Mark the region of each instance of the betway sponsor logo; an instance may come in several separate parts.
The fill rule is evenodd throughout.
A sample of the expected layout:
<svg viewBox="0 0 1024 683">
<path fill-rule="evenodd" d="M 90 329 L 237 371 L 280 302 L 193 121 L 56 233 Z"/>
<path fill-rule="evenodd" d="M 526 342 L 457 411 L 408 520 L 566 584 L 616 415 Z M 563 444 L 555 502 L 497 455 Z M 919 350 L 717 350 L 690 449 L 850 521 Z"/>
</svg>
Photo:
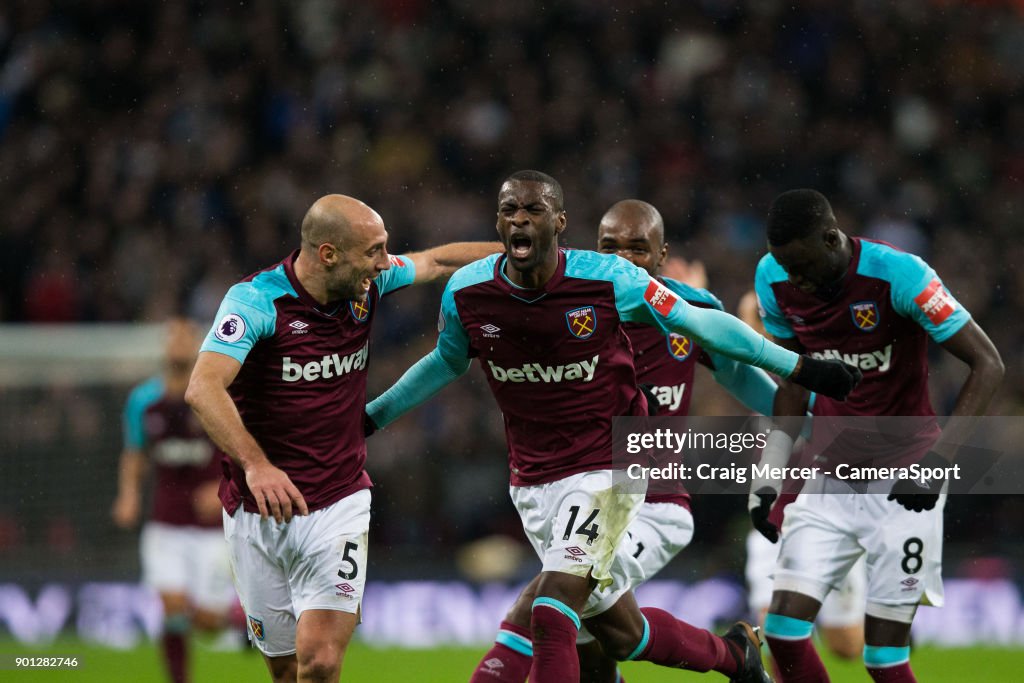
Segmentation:
<svg viewBox="0 0 1024 683">
<path fill-rule="evenodd" d="M 502 368 L 488 360 L 488 364 L 495 380 L 501 382 L 542 382 L 547 383 L 578 380 L 585 382 L 592 382 L 599 360 L 599 355 L 595 355 L 592 359 L 556 366 L 547 366 L 536 363 L 528 363 L 516 368 Z"/>
<path fill-rule="evenodd" d="M 287 382 L 295 382 L 301 379 L 308 381 L 314 381 L 318 379 L 328 379 L 346 374 L 352 371 L 357 371 L 365 368 L 368 360 L 368 345 L 364 345 L 362 349 L 340 358 L 338 354 L 325 355 L 319 360 L 310 361 L 304 364 L 293 362 L 290 357 L 283 357 L 282 373 L 281 378 Z"/>
<path fill-rule="evenodd" d="M 654 386 L 650 388 L 652 392 L 658 400 L 659 405 L 673 411 L 677 410 L 680 407 L 682 399 L 685 393 L 686 383 L 682 383 L 675 386 Z"/>
<path fill-rule="evenodd" d="M 810 356 L 817 359 L 838 359 L 855 366 L 863 371 L 876 370 L 880 372 L 886 372 L 891 368 L 892 344 L 888 344 L 884 349 L 863 353 L 846 354 L 834 349 L 828 349 L 822 352 L 810 352 Z"/>
</svg>

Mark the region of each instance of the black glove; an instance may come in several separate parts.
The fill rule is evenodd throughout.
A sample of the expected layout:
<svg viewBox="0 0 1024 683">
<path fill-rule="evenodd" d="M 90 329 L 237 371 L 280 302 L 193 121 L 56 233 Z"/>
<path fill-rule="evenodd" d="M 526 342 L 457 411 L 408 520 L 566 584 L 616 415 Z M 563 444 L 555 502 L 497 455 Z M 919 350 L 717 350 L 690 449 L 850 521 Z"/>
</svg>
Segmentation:
<svg viewBox="0 0 1024 683">
<path fill-rule="evenodd" d="M 900 479 L 895 482 L 887 499 L 894 500 L 907 509 L 916 512 L 933 509 L 936 505 L 944 482 L 942 478 L 928 479 Z M 922 468 L 946 468 L 950 466 L 950 462 L 934 451 L 929 451 L 919 463 Z"/>
<path fill-rule="evenodd" d="M 368 414 L 364 410 L 363 421 L 364 433 L 364 437 L 367 438 L 374 434 L 378 430 L 378 426 L 376 424 Z"/>
<path fill-rule="evenodd" d="M 835 359 L 825 360 L 815 359 L 808 355 L 801 355 L 800 369 L 789 378 L 794 382 L 810 390 L 837 400 L 844 401 L 849 393 L 855 388 L 862 378 L 862 373 L 856 367 Z"/>
<path fill-rule="evenodd" d="M 638 386 L 647 399 L 648 411 L 648 416 L 655 416 L 658 414 L 660 407 L 660 403 L 653 391 L 653 385 L 647 384 L 642 384 Z"/>
<path fill-rule="evenodd" d="M 749 495 L 748 510 L 754 528 L 773 544 L 778 542 L 779 536 L 779 531 L 775 524 L 769 521 L 769 514 L 774 503 L 777 498 L 777 493 L 771 487 L 763 487 Z"/>
</svg>

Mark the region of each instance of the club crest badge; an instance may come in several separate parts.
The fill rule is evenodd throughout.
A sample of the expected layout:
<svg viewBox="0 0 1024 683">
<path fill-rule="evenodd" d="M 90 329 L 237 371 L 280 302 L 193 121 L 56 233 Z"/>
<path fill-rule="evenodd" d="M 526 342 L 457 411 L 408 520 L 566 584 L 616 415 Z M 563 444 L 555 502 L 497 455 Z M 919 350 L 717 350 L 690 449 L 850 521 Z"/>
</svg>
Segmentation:
<svg viewBox="0 0 1024 683">
<path fill-rule="evenodd" d="M 693 346 L 692 342 L 688 337 L 674 333 L 670 333 L 667 337 L 667 344 L 670 355 L 678 361 L 684 361 L 690 356 Z"/>
<path fill-rule="evenodd" d="M 876 302 L 872 301 L 862 301 L 850 305 L 851 314 L 854 325 L 860 330 L 864 332 L 870 332 L 876 329 L 879 323 L 879 312 Z"/>
<path fill-rule="evenodd" d="M 596 329 L 597 320 L 595 311 L 593 306 L 584 306 L 570 311 L 565 314 L 568 328 L 572 335 L 580 339 L 586 339 L 590 337 Z"/>
<path fill-rule="evenodd" d="M 368 297 L 366 300 L 351 300 L 348 305 L 352 316 L 355 321 L 361 323 L 365 323 L 369 317 L 370 311 L 370 301 Z"/>
<path fill-rule="evenodd" d="M 255 617 L 248 615 L 248 621 L 253 637 L 260 641 L 263 641 L 265 637 L 263 622 Z"/>
</svg>

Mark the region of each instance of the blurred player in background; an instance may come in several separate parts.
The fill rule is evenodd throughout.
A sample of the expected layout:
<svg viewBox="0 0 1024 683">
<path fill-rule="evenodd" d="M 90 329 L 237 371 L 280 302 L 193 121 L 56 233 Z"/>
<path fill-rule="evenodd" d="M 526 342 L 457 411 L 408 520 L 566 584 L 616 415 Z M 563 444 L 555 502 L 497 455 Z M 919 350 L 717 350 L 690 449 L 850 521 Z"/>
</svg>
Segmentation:
<svg viewBox="0 0 1024 683">
<path fill-rule="evenodd" d="M 786 506 L 796 499 L 799 483 L 788 484 L 767 511 L 761 509 L 763 502 L 760 496 L 751 496 L 751 514 L 756 528 L 749 532 L 746 542 L 746 563 L 745 576 L 748 588 L 748 602 L 751 612 L 758 616 L 758 622 L 763 626 L 772 598 L 772 578 L 779 552 L 778 537 Z M 818 633 L 829 650 L 842 659 L 852 659 L 861 656 L 864 643 L 864 608 L 866 585 L 866 559 L 862 556 L 854 565 L 837 589 L 826 597 L 816 619 Z M 740 299 L 737 315 L 754 329 L 764 334 L 764 327 L 759 315 L 755 291 L 749 291 Z M 795 449 L 788 466 L 802 466 L 801 451 Z"/>
<path fill-rule="evenodd" d="M 856 358 L 865 378 L 843 403 L 819 394 L 813 405 L 813 427 L 808 447 L 816 465 L 870 461 L 874 465 L 944 467 L 969 434 L 969 424 L 953 421 L 941 433 L 928 396 L 927 336 L 970 367 L 953 410 L 954 417 L 982 415 L 1003 376 L 1003 365 L 994 345 L 923 260 L 886 244 L 847 236 L 840 230 L 828 200 L 817 191 L 803 189 L 785 192 L 774 200 L 767 219 L 768 254 L 759 262 L 754 285 L 767 332 L 787 348 L 820 356 Z M 882 683 L 915 681 L 909 662 L 909 632 L 919 602 L 941 606 L 942 511 L 946 499 L 942 480 L 876 480 L 855 484 L 825 475 L 806 482 L 796 501 L 787 507 L 773 597 L 764 630 L 784 681 L 828 681 L 828 677 L 810 639 L 813 621 L 829 591 L 836 587 L 863 553 L 868 559 L 864 662 L 871 677 Z M 843 429 L 834 418 L 845 416 L 915 416 L 911 432 L 881 439 Z M 783 379 L 776 404 L 778 413 L 803 417 L 807 404 L 806 391 Z M 783 441 L 768 440 L 761 462 L 785 466 L 796 430 L 790 425 L 788 438 L 781 429 L 771 432 Z M 754 482 L 751 491 L 768 507 L 778 492 L 777 483 Z"/>
<path fill-rule="evenodd" d="M 632 345 L 637 381 L 649 391 L 649 413 L 659 416 L 688 416 L 697 362 L 707 367 L 721 385 L 752 411 L 770 414 L 777 386 L 764 371 L 704 349 L 689 338 L 648 324 L 625 323 L 623 327 Z M 669 256 L 662 216 L 653 205 L 632 198 L 615 203 L 603 216 L 598 229 L 597 250 L 602 253 L 616 254 L 633 263 L 693 306 L 723 310 L 721 302 L 705 289 L 661 275 Z M 694 529 L 690 496 L 680 484 L 678 492 L 648 492 L 635 520 L 630 524 L 624 542 L 627 552 L 639 562 L 646 582 L 692 541 Z M 523 682 L 533 653 L 530 638 L 530 612 L 540 578 L 536 578 L 524 590 L 501 625 L 495 644 L 481 660 L 470 683 L 494 680 L 495 659 L 507 670 L 523 671 Z M 617 681 L 617 661 L 606 656 L 592 636 L 583 628 L 577 639 L 581 681 Z M 707 281 L 701 266 L 675 258 L 685 276 Z"/>
<path fill-rule="evenodd" d="M 473 357 L 479 358 L 505 420 L 512 477 L 511 493 L 527 535 L 544 564 L 531 612 L 532 664 L 529 678 L 536 683 L 574 681 L 580 676 L 575 644 L 582 618 L 608 655 L 618 660 L 636 659 L 699 671 L 717 670 L 737 681 L 764 681 L 757 634 L 748 624 L 737 623 L 724 638 L 682 622 L 660 609 L 639 609 L 629 588 L 642 578 L 642 571 L 622 540 L 643 501 L 643 494 L 612 487 L 611 421 L 615 415 L 647 415 L 647 402 L 637 385 L 631 346 L 621 324 L 629 321 L 655 324 L 716 350 L 844 396 L 858 377 L 840 362 L 817 361 L 783 352 L 738 320 L 723 312 L 689 305 L 645 271 L 619 258 L 592 252 L 559 250 L 557 240 L 567 225 L 561 186 L 551 176 L 534 171 L 520 171 L 505 179 L 499 191 L 497 229 L 507 253 L 479 261 L 459 271 L 444 290 L 438 348 L 413 366 L 397 383 L 368 407 L 369 420 L 383 427 L 466 372 Z"/>
<path fill-rule="evenodd" d="M 344 195 L 328 195 L 315 202 L 302 220 L 301 247 L 279 263 L 249 277 L 228 291 L 193 372 L 186 397 L 211 437 L 230 458 L 220 493 L 235 579 L 253 640 L 262 653 L 274 681 L 338 681 L 345 650 L 358 623 L 366 573 L 371 481 L 365 470 L 364 414 L 369 332 L 380 298 L 400 288 L 450 275 L 457 267 L 501 249 L 497 243 L 456 243 L 405 256 L 389 256 L 386 247 L 388 235 L 381 217 L 364 203 Z"/>
<path fill-rule="evenodd" d="M 220 457 L 183 398 L 202 338 L 199 328 L 189 320 L 178 318 L 168 321 L 163 372 L 137 386 L 130 394 L 124 412 L 124 448 L 120 460 L 118 494 L 111 511 L 114 522 L 121 528 L 134 528 L 140 520 L 144 479 L 151 467 L 154 481 L 151 511 L 141 533 L 141 556 L 144 581 L 159 592 L 164 612 L 162 648 L 168 674 L 174 683 L 189 681 L 188 636 L 191 627 L 212 632 L 226 627 L 235 602 L 217 492 L 221 474 Z"/>
</svg>

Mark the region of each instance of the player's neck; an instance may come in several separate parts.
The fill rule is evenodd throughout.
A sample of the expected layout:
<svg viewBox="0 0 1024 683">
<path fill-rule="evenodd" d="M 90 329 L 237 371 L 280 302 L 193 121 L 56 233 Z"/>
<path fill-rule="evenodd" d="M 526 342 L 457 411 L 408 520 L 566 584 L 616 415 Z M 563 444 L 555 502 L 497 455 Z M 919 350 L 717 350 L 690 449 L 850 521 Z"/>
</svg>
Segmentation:
<svg viewBox="0 0 1024 683">
<path fill-rule="evenodd" d="M 325 305 L 331 302 L 323 273 L 316 269 L 304 255 L 301 250 L 294 263 L 294 273 L 302 287 L 318 304 Z"/>
<path fill-rule="evenodd" d="M 554 250 L 553 256 L 529 270 L 521 271 L 513 267 L 507 258 L 503 269 L 505 276 L 513 285 L 526 289 L 538 289 L 542 287 L 553 277 L 558 268 L 558 251 Z"/>
</svg>

